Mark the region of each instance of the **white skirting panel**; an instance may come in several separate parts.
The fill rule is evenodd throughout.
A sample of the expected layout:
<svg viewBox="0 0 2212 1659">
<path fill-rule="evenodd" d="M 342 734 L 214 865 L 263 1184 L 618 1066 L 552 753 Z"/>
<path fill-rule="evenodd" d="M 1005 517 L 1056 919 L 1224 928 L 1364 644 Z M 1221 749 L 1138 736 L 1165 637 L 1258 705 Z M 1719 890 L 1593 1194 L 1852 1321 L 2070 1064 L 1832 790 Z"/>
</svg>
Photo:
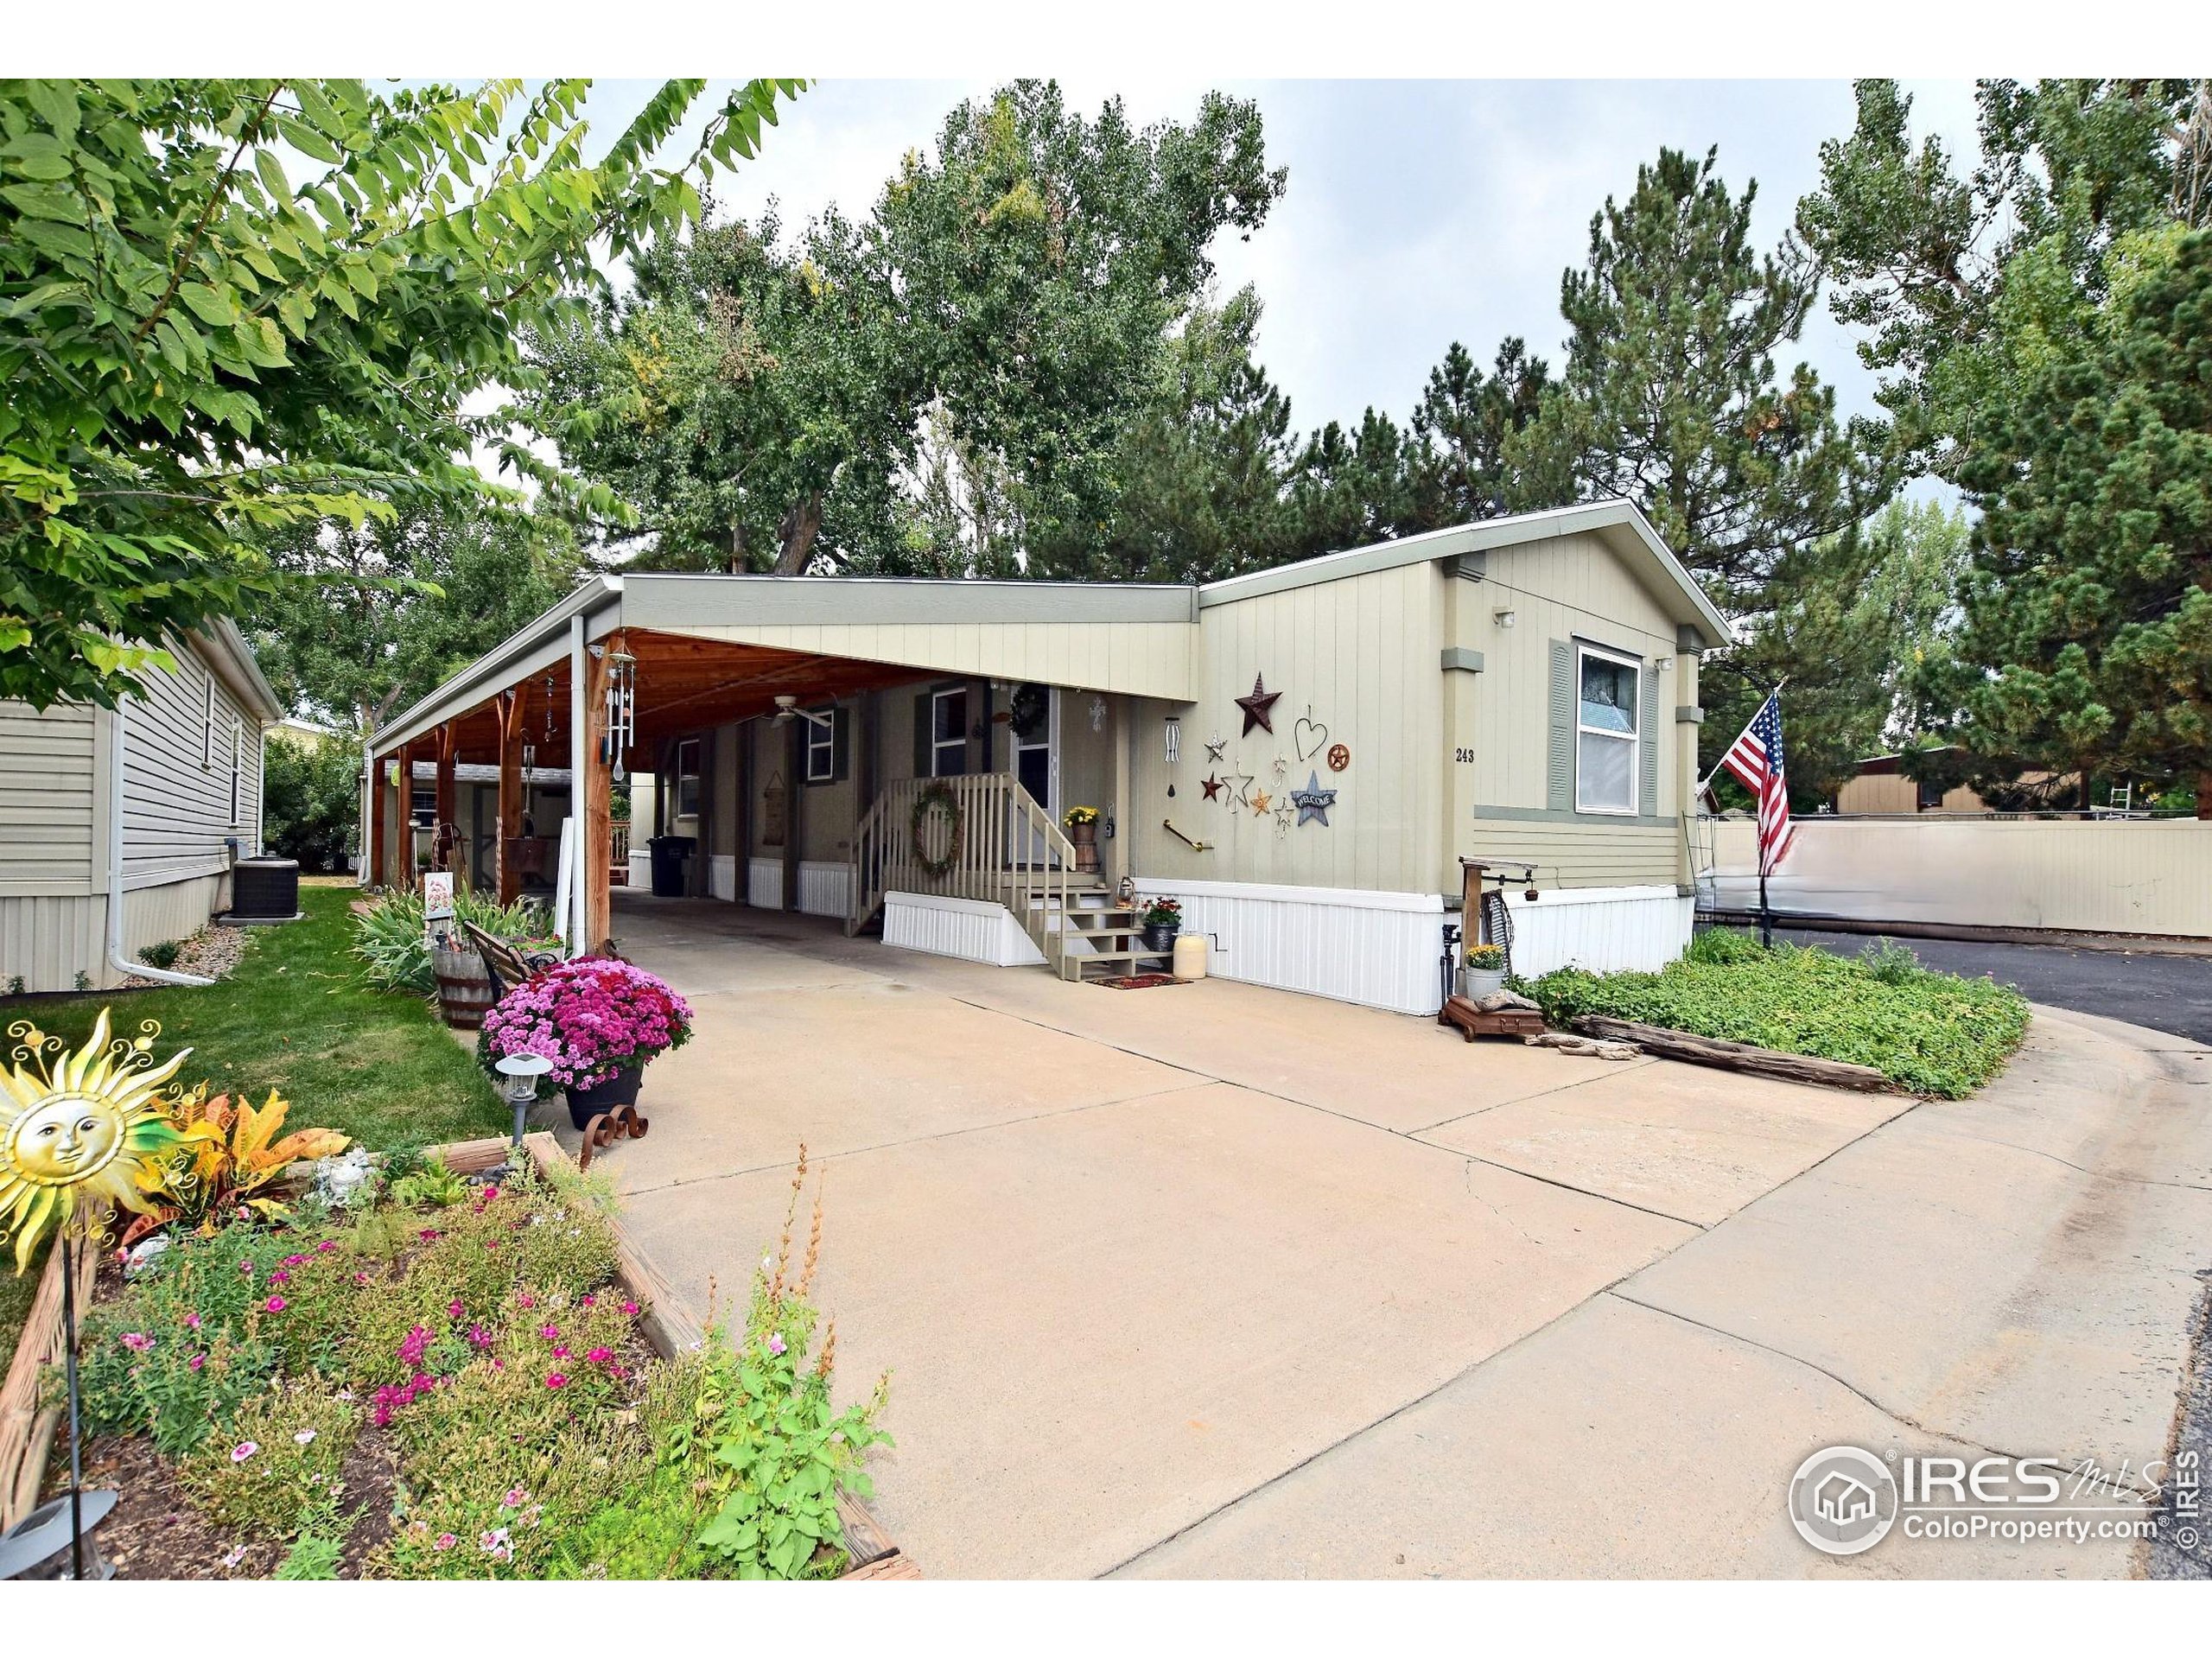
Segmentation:
<svg viewBox="0 0 2212 1659">
<path fill-rule="evenodd" d="M 1444 900 L 1435 894 L 1226 882 L 1194 882 L 1138 877 L 1139 893 L 1177 898 L 1183 904 L 1183 931 L 1211 937 L 1209 972 L 1216 976 L 1411 1014 L 1434 1014 L 1440 1004 Z"/>
<path fill-rule="evenodd" d="M 1021 925 L 1005 906 L 993 902 L 892 891 L 885 896 L 883 940 L 886 944 L 994 965 L 1041 965 L 1046 959 Z"/>
<path fill-rule="evenodd" d="M 734 855 L 710 855 L 709 862 L 709 893 L 714 899 L 733 902 L 736 897 L 736 860 Z M 632 883 L 638 880 L 635 859 L 632 855 Z M 649 867 L 645 880 L 650 882 Z"/>
<path fill-rule="evenodd" d="M 627 868 L 628 886 L 632 891 L 650 891 L 652 876 L 650 851 L 632 849 L 628 855 Z M 717 864 L 725 861 L 716 860 Z"/>
<path fill-rule="evenodd" d="M 801 913 L 843 918 L 850 912 L 851 868 L 848 863 L 823 861 L 802 861 L 799 865 L 798 910 Z M 783 906 L 784 865 L 779 858 L 753 857 L 749 861 L 747 902 L 756 908 L 781 909 Z M 718 887 L 717 896 L 724 896 Z"/>
<path fill-rule="evenodd" d="M 1594 972 L 1656 971 L 1681 957 L 1692 935 L 1694 899 L 1668 885 L 1546 890 L 1533 904 L 1510 888 L 1507 894 L 1513 929 L 1511 957 L 1516 973 L 1529 977 L 1571 964 Z"/>
<path fill-rule="evenodd" d="M 782 907 L 783 867 L 780 859 L 753 857 L 748 862 L 747 903 L 755 908 L 779 909 Z"/>
<path fill-rule="evenodd" d="M 10 995 L 15 980 L 21 978 L 26 993 L 74 989 L 80 972 L 88 988 L 108 988 L 122 977 L 106 960 L 106 893 L 0 898 L 0 995 Z M 211 916 L 227 906 L 230 877 L 208 874 L 127 891 L 124 902 L 123 951 L 128 959 L 149 944 L 185 938 L 207 925 Z"/>
</svg>

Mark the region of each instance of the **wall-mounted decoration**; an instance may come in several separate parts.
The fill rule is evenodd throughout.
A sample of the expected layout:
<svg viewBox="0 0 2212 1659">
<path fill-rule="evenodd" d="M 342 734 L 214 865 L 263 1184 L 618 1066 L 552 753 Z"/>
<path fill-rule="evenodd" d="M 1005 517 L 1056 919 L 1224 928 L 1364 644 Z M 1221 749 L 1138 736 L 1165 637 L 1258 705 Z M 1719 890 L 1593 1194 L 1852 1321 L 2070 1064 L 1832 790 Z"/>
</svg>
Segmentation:
<svg viewBox="0 0 2212 1659">
<path fill-rule="evenodd" d="M 1350 766 L 1351 757 L 1348 746 L 1342 743 L 1338 743 L 1331 746 L 1327 753 L 1326 760 L 1333 772 L 1341 773 Z"/>
<path fill-rule="evenodd" d="M 787 833 L 787 791 L 779 771 L 772 774 L 762 794 L 762 830 L 761 841 L 763 848 L 778 849 L 785 847 Z"/>
<path fill-rule="evenodd" d="M 1209 762 L 1219 762 L 1224 759 L 1227 741 L 1225 737 L 1217 734 L 1207 741 L 1205 746 Z"/>
<path fill-rule="evenodd" d="M 1297 823 L 1301 826 L 1310 821 L 1319 822 L 1323 827 L 1330 827 L 1327 813 L 1335 802 L 1338 791 L 1332 789 L 1324 790 L 1319 785 L 1318 772 L 1309 773 L 1309 781 L 1305 789 L 1292 791 L 1292 799 L 1298 810 Z"/>
<path fill-rule="evenodd" d="M 1273 707 L 1281 694 L 1265 691 L 1262 676 L 1255 676 L 1255 687 L 1251 695 L 1234 700 L 1243 713 L 1243 734 L 1249 735 L 1255 728 L 1272 733 L 1271 715 Z"/>
<path fill-rule="evenodd" d="M 933 880 L 944 879 L 958 864 L 963 844 L 963 821 L 959 804 L 948 783 L 941 779 L 932 781 L 917 793 L 909 817 L 910 844 L 917 865 Z"/>
<path fill-rule="evenodd" d="M 1270 811 L 1271 798 L 1266 791 L 1262 790 L 1253 793 L 1249 804 L 1255 816 L 1265 817 Z"/>
<path fill-rule="evenodd" d="M 1223 780 L 1225 787 L 1229 790 L 1231 801 L 1239 805 L 1249 805 L 1249 788 L 1255 780 L 1252 775 L 1237 771 L 1231 771 L 1225 774 Z"/>
<path fill-rule="evenodd" d="M 1218 799 L 1224 785 L 1223 780 L 1211 774 L 1201 782 L 1205 800 L 1211 802 Z"/>
<path fill-rule="evenodd" d="M 1306 714 L 1296 721 L 1294 729 L 1294 744 L 1299 760 L 1301 763 L 1308 761 L 1325 748 L 1329 741 L 1329 729 L 1325 724 L 1313 721 L 1310 705 Z"/>
<path fill-rule="evenodd" d="M 1179 717 L 1170 716 L 1164 720 L 1164 761 L 1171 766 L 1179 763 L 1180 726 Z"/>
<path fill-rule="evenodd" d="M 1285 757 L 1278 753 L 1272 761 L 1271 772 L 1279 785 L 1287 778 L 1288 771 L 1288 762 Z"/>
<path fill-rule="evenodd" d="M 1103 697 L 1094 695 L 1089 707 L 1090 727 L 1094 733 L 1103 732 L 1108 713 L 1108 706 Z"/>
<path fill-rule="evenodd" d="M 1288 799 L 1278 800 L 1273 813 L 1277 840 L 1286 839 L 1294 823 L 1294 809 Z"/>
</svg>

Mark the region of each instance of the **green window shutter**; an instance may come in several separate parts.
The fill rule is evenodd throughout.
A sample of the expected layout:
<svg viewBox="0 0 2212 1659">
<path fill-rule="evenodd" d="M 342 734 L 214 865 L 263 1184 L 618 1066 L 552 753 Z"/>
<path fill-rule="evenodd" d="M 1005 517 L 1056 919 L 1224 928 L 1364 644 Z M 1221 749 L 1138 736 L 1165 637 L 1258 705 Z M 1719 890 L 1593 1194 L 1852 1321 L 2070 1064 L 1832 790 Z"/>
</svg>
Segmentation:
<svg viewBox="0 0 2212 1659">
<path fill-rule="evenodd" d="M 1640 769 L 1638 815 L 1650 817 L 1659 815 L 1657 728 L 1658 714 L 1658 691 L 1656 671 L 1648 666 L 1639 669 L 1640 700 L 1638 735 Z"/>
<path fill-rule="evenodd" d="M 1554 639 L 1550 642 L 1549 717 L 1547 778 L 1547 808 L 1554 811 L 1573 811 L 1574 805 L 1573 776 L 1574 724 L 1573 650 L 1567 641 Z"/>
<path fill-rule="evenodd" d="M 931 775 L 931 741 L 932 700 L 930 692 L 922 692 L 914 698 L 912 739 L 913 777 L 926 778 Z"/>
</svg>

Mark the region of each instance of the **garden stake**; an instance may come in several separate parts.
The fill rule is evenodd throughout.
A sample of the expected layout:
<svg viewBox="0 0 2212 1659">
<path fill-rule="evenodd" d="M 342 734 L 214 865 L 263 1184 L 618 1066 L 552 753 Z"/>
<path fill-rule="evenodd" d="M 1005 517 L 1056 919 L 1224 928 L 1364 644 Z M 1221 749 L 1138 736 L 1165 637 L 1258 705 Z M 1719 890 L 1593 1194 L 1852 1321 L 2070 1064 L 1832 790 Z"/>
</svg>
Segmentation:
<svg viewBox="0 0 2212 1659">
<path fill-rule="evenodd" d="M 72 1580 L 83 1580 L 83 1536 L 81 1490 L 81 1427 L 74 1294 L 75 1264 L 67 1227 L 63 1228 L 59 1242 L 62 1255 L 63 1310 L 65 1364 L 70 1449 L 70 1473 Z"/>
</svg>

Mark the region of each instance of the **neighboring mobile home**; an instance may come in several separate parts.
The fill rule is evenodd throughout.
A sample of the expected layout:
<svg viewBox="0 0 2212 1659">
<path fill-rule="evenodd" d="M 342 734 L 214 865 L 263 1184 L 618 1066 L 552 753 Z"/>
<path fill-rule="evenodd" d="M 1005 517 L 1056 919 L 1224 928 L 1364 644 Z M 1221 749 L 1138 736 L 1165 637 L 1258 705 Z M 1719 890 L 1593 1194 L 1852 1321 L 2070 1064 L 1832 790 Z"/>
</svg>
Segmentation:
<svg viewBox="0 0 2212 1659">
<path fill-rule="evenodd" d="M 460 825 L 459 767 L 487 763 L 503 778 L 493 860 L 503 892 L 518 892 L 524 762 L 553 760 L 584 779 L 569 937 L 604 940 L 614 839 L 607 804 L 616 770 L 653 774 L 652 830 L 696 838 L 688 880 L 697 897 L 835 916 L 894 944 L 1007 964 L 1046 962 L 1071 978 L 1142 959 L 1116 886 L 1181 900 L 1185 930 L 1210 936 L 1216 974 L 1415 1013 L 1437 1007 L 1444 929 L 1459 904 L 1462 860 L 1531 868 L 1510 893 L 1516 969 L 1656 967 L 1680 953 L 1691 931 L 1692 873 L 1682 814 L 1694 781 L 1698 654 L 1725 641 L 1726 624 L 1632 505 L 1610 503 L 1474 524 L 1196 587 L 627 574 L 594 580 L 377 734 L 371 880 L 404 876 L 398 778 L 430 761 L 438 820 Z M 1081 872 L 1064 822 L 1074 806 L 1097 809 L 1098 873 Z"/>
<path fill-rule="evenodd" d="M 188 936 L 229 904 L 232 865 L 259 849 L 264 732 L 283 714 L 236 627 L 225 620 L 168 646 L 175 668 L 151 667 L 140 676 L 147 695 L 126 699 L 117 711 L 67 703 L 38 713 L 22 702 L 0 702 L 0 993 L 21 981 L 29 992 L 109 987 L 140 967 L 137 954 L 148 945 Z"/>
</svg>

